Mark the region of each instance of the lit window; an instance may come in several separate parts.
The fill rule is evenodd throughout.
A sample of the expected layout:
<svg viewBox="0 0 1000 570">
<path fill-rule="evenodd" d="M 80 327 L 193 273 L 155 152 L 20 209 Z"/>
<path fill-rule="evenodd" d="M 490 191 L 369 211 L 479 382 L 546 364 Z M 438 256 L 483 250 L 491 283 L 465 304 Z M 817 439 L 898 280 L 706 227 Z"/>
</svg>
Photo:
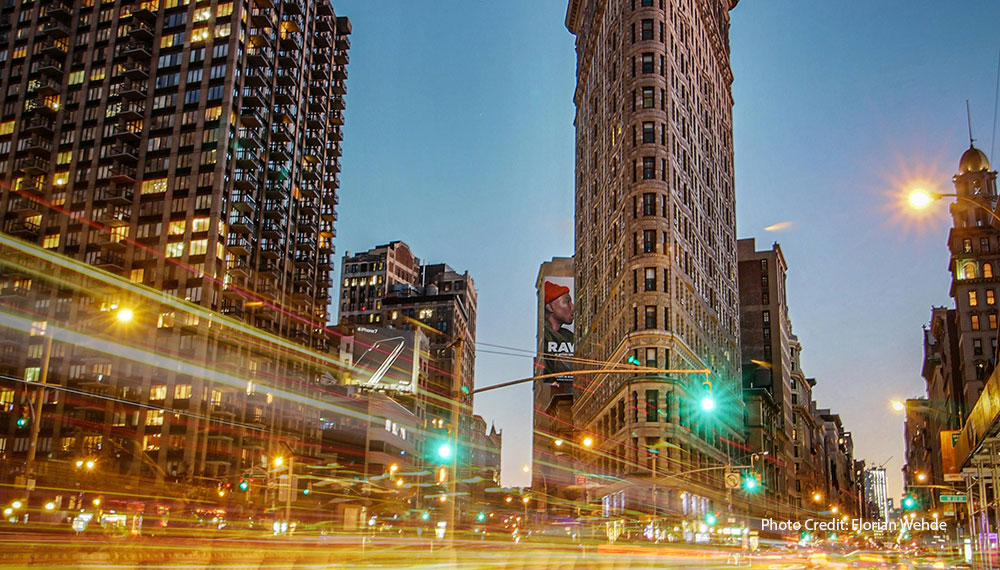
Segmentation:
<svg viewBox="0 0 1000 570">
<path fill-rule="evenodd" d="M 179 384 L 174 386 L 174 399 L 189 399 L 192 393 L 192 389 L 191 385 L 187 384 Z"/>
<path fill-rule="evenodd" d="M 983 277 L 986 278 L 992 278 L 993 276 L 992 265 L 989 263 L 984 263 L 983 268 Z"/>
<path fill-rule="evenodd" d="M 130 280 L 133 282 L 138 283 L 142 283 L 144 279 L 144 268 L 131 269 Z"/>
<path fill-rule="evenodd" d="M 976 279 L 976 265 L 970 262 L 965 264 L 963 268 L 964 276 L 965 279 Z"/>
<path fill-rule="evenodd" d="M 11 120 L 0 123 L 0 135 L 5 135 L 13 133 L 14 129 L 15 122 L 14 120 Z"/>
<path fill-rule="evenodd" d="M 977 293 L 976 291 L 969 291 L 968 295 L 969 301 L 969 305 L 972 306 L 977 306 L 978 304 Z"/>
<path fill-rule="evenodd" d="M 422 319 L 429 319 L 433 317 L 433 309 L 427 308 L 419 310 L 419 318 Z"/>
<path fill-rule="evenodd" d="M 43 247 L 47 249 L 57 248 L 60 243 L 60 234 L 50 234 L 45 236 L 43 243 Z"/>
<path fill-rule="evenodd" d="M 995 304 L 995 297 L 994 290 L 990 289 L 989 288 L 986 292 L 986 301 L 988 305 L 991 305 Z"/>
<path fill-rule="evenodd" d="M 977 315 L 972 315 L 971 318 L 971 322 L 972 330 L 979 330 L 980 328 L 979 316 Z"/>
<path fill-rule="evenodd" d="M 142 181 L 141 192 L 143 194 L 150 194 L 167 192 L 167 178 L 159 178 L 157 179 L 151 179 Z"/>
<path fill-rule="evenodd" d="M 155 385 L 151 387 L 149 393 L 149 400 L 162 400 L 166 399 L 167 391 L 167 385 Z"/>
<path fill-rule="evenodd" d="M 183 256 L 185 243 L 183 242 L 176 242 L 167 244 L 166 251 L 166 257 L 179 257 Z"/>
</svg>

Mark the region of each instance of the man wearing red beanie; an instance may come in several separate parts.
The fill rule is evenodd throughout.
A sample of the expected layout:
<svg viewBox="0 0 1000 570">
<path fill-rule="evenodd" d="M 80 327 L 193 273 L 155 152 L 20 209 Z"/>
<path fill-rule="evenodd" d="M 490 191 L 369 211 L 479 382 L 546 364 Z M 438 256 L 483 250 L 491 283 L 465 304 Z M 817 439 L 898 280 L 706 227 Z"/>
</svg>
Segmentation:
<svg viewBox="0 0 1000 570">
<path fill-rule="evenodd" d="M 573 313 L 574 307 L 570 294 L 570 288 L 548 281 L 544 281 L 544 322 L 543 351 L 545 355 L 543 374 L 563 372 L 573 369 L 566 359 L 557 358 L 561 356 L 570 357 L 574 355 L 574 332 L 565 325 L 572 325 L 574 318 Z"/>
</svg>

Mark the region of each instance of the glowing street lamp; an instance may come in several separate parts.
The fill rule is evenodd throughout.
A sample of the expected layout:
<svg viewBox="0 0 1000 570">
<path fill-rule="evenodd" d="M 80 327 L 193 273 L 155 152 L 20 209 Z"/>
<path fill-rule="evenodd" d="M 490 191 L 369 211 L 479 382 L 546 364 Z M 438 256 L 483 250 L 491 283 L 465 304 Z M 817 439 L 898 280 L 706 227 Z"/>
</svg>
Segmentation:
<svg viewBox="0 0 1000 570">
<path fill-rule="evenodd" d="M 822 501 L 823 497 L 823 496 L 820 492 L 815 492 L 812 497 L 812 500 L 817 503 Z"/>
<path fill-rule="evenodd" d="M 701 399 L 700 404 L 702 410 L 706 411 L 710 411 L 714 410 L 715 406 L 715 402 L 713 396 L 707 395 Z"/>
<path fill-rule="evenodd" d="M 284 458 L 280 456 L 275 458 L 273 463 L 275 467 L 280 467 L 282 466 L 284 462 Z"/>
<path fill-rule="evenodd" d="M 910 206 L 916 209 L 923 209 L 930 205 L 930 203 L 938 198 L 928 191 L 921 189 L 915 189 L 909 194 L 908 199 Z"/>
<path fill-rule="evenodd" d="M 563 445 L 564 441 L 563 439 L 555 439 L 554 442 L 553 442 L 556 447 L 560 447 Z"/>
<path fill-rule="evenodd" d="M 905 403 L 899 400 L 892 400 L 891 405 L 892 409 L 898 412 L 904 411 L 905 409 Z"/>
<path fill-rule="evenodd" d="M 582 441 L 582 445 L 587 448 L 589 448 L 593 447 L 594 443 L 594 439 L 590 436 L 585 436 Z"/>
</svg>

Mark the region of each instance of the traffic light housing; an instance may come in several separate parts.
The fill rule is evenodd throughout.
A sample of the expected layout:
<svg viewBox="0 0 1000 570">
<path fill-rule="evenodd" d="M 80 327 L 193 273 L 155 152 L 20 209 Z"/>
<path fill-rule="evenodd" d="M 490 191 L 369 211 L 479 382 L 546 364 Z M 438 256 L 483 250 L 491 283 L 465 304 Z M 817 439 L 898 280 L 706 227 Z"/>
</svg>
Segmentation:
<svg viewBox="0 0 1000 570">
<path fill-rule="evenodd" d="M 429 519 L 430 518 L 430 514 L 429 511 L 423 511 L 420 516 L 421 519 L 425 521 Z"/>
<path fill-rule="evenodd" d="M 902 501 L 902 506 L 907 510 L 911 510 L 917 508 L 918 504 L 916 498 L 912 495 L 906 495 Z"/>
<path fill-rule="evenodd" d="M 479 512 L 476 518 L 477 523 L 478 522 L 484 522 L 486 519 L 486 513 L 484 512 Z"/>
<path fill-rule="evenodd" d="M 303 495 L 307 495 L 311 494 L 312 490 L 312 482 L 308 482 L 306 487 L 303 491 Z"/>
<path fill-rule="evenodd" d="M 247 478 L 242 478 L 239 483 L 237 488 L 241 491 L 248 491 L 250 488 L 250 482 Z"/>
<path fill-rule="evenodd" d="M 710 526 L 714 526 L 718 522 L 718 518 L 717 513 L 711 512 L 706 514 L 705 519 L 706 524 Z"/>
<path fill-rule="evenodd" d="M 743 476 L 742 485 L 743 489 L 748 492 L 758 492 L 761 488 L 761 477 L 759 473 L 749 472 Z"/>
<path fill-rule="evenodd" d="M 30 422 L 30 409 L 26 406 L 20 406 L 20 416 L 16 421 L 16 426 L 19 428 L 23 428 L 27 426 Z"/>
<path fill-rule="evenodd" d="M 627 363 L 635 366 L 639 366 L 642 364 L 641 363 L 637 356 L 633 355 L 629 355 L 627 359 Z"/>
</svg>

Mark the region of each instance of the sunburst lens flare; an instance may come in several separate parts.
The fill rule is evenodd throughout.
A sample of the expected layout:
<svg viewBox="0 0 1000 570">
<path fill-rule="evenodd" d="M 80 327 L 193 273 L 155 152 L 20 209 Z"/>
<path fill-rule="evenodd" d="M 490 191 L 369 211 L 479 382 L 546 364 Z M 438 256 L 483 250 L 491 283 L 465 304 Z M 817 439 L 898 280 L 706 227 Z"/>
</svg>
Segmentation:
<svg viewBox="0 0 1000 570">
<path fill-rule="evenodd" d="M 911 191 L 908 198 L 910 206 L 916 209 L 925 209 L 933 200 L 933 196 L 928 192 L 921 189 Z"/>
</svg>

